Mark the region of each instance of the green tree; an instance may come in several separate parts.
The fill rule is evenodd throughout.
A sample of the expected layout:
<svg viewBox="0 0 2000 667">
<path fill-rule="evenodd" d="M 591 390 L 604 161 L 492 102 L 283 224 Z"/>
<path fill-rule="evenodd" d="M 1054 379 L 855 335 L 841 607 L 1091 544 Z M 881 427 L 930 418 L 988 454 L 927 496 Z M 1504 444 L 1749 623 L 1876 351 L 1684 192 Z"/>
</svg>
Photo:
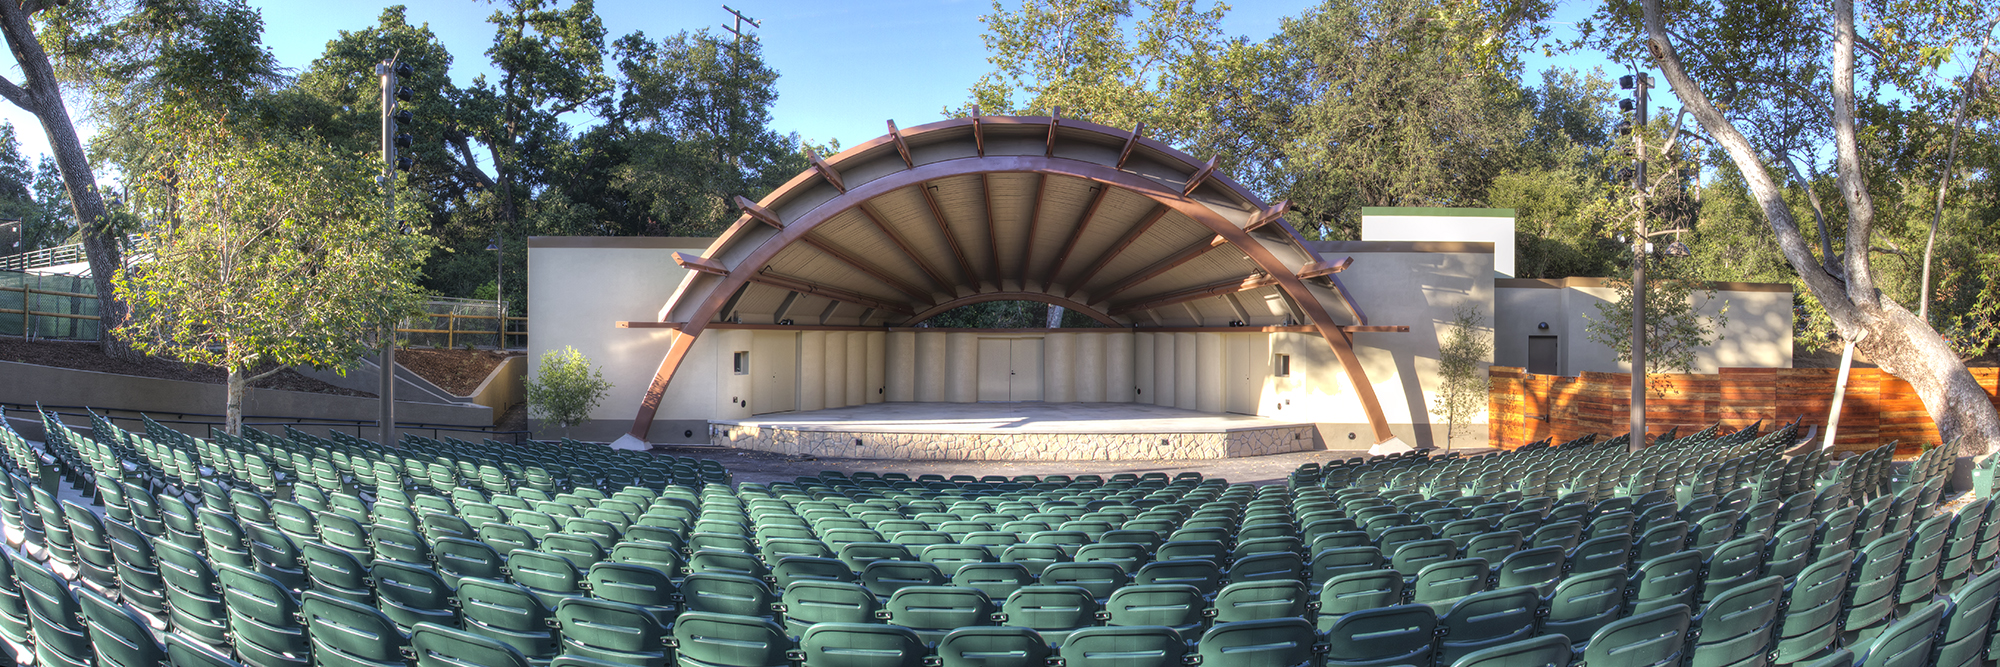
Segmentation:
<svg viewBox="0 0 2000 667">
<path fill-rule="evenodd" d="M 1156 131 L 1186 130 L 1191 65 L 1214 56 L 1222 44 L 1219 23 L 1229 6 L 1218 3 L 1203 11 L 1196 0 L 1024 0 L 1018 9 L 1011 10 L 995 0 L 992 13 L 980 19 L 988 26 L 984 38 L 994 69 L 972 85 L 972 102 L 989 114 L 1048 115 L 1060 107 L 1066 116 L 1126 129 L 1142 122 Z M 968 115 L 969 107 L 949 113 Z"/>
<path fill-rule="evenodd" d="M 23 213 L 24 227 L 30 227 L 35 231 L 26 237 L 33 240 L 32 248 L 44 248 L 69 242 L 78 230 L 74 220 L 74 213 L 66 192 L 61 172 L 53 158 L 45 155 L 36 166 L 32 186 L 34 210 Z"/>
<path fill-rule="evenodd" d="M 570 427 L 584 423 L 611 386 L 587 357 L 572 346 L 544 353 L 533 376 L 526 383 L 526 399 L 530 409 L 537 419 L 562 427 L 566 438 Z"/>
<path fill-rule="evenodd" d="M 1700 351 L 1724 339 L 1722 331 L 1727 325 L 1729 304 L 1725 299 L 1712 315 L 1706 312 L 1717 297 L 1715 292 L 1701 281 L 1690 278 L 1686 268 L 1678 267 L 1672 259 L 1656 257 L 1649 261 L 1646 291 L 1645 374 L 1692 372 Z M 1595 304 L 1596 317 L 1586 315 L 1586 334 L 1591 341 L 1612 348 L 1620 361 L 1631 363 L 1633 288 L 1630 274 L 1613 273 L 1605 282 L 1613 292 L 1613 299 Z"/>
<path fill-rule="evenodd" d="M 616 40 L 613 50 L 620 75 L 616 105 L 607 111 L 607 123 L 581 140 L 590 147 L 614 143 L 625 160 L 608 168 L 613 179 L 600 185 L 614 188 L 619 197 L 585 197 L 594 184 L 579 182 L 567 185 L 572 199 L 599 201 L 611 199 L 629 202 L 616 233 L 655 235 L 707 236 L 720 233 L 738 214 L 731 202 L 736 195 L 757 200 L 808 166 L 796 135 L 783 135 L 768 129 L 778 73 L 763 60 L 761 43 L 753 39 L 730 40 L 704 30 L 655 41 L 638 32 Z"/>
<path fill-rule="evenodd" d="M 1489 394 L 1489 385 L 1482 365 L 1492 358 L 1492 344 L 1485 332 L 1485 319 L 1477 306 L 1468 305 L 1456 310 L 1453 321 L 1445 327 L 1445 337 L 1440 346 L 1438 378 L 1439 385 L 1429 412 L 1447 420 L 1446 450 L 1450 449 L 1462 426 L 1473 415 L 1486 408 Z"/>
<path fill-rule="evenodd" d="M 1532 122 L 1529 110 L 1511 67 L 1523 25 L 1506 20 L 1501 12 L 1461 16 L 1463 8 L 1447 0 L 1381 0 L 1365 4 L 1325 3 L 1287 21 L 1270 46 L 1277 51 L 1274 66 L 1297 74 L 1285 87 L 1265 93 L 1296 101 L 1291 114 L 1292 134 L 1285 138 L 1283 166 L 1266 176 L 1266 187 L 1293 201 L 1299 219 L 1324 236 L 1357 238 L 1361 206 L 1482 206 L 1491 182 L 1515 164 L 1516 152 Z"/>
<path fill-rule="evenodd" d="M 219 117 L 208 123 L 190 122 L 179 132 L 154 131 L 158 154 L 169 155 L 135 187 L 133 205 L 153 222 L 144 233 L 153 248 L 151 260 L 126 267 L 116 278 L 118 293 L 133 306 L 133 317 L 121 330 L 140 350 L 188 362 L 220 366 L 229 373 L 225 393 L 227 433 L 240 433 L 243 396 L 248 383 L 291 366 L 348 367 L 369 351 L 380 321 L 412 310 L 419 295 L 413 283 L 429 241 L 386 228 L 374 164 L 311 141 L 269 141 L 230 134 Z"/>
<path fill-rule="evenodd" d="M 1869 123 L 1868 109 L 1885 104 L 1884 96 L 1898 92 L 1933 100 L 1941 82 L 1934 67 L 1967 37 L 1984 28 L 1992 7 L 1978 2 L 1948 0 L 1857 15 L 1851 0 L 1822 5 L 1713 0 L 1664 6 L 1657 0 L 1605 4 L 1585 34 L 1616 53 L 1649 56 L 1690 116 L 1737 170 L 1784 257 L 1817 300 L 1842 340 L 1853 341 L 1869 361 L 1912 385 L 1946 442 L 1959 441 L 1970 454 L 1985 455 L 2000 443 L 2000 417 L 1949 341 L 1892 295 L 1877 271 L 1878 241 L 1895 226 L 1880 204 L 1897 200 L 1880 173 L 1882 144 L 1902 144 Z M 1777 152 L 1761 127 L 1781 126 L 1784 118 L 1797 118 L 1831 137 L 1834 171 L 1845 228 L 1839 256 L 1825 242 L 1816 256 L 1768 156 Z"/>
</svg>

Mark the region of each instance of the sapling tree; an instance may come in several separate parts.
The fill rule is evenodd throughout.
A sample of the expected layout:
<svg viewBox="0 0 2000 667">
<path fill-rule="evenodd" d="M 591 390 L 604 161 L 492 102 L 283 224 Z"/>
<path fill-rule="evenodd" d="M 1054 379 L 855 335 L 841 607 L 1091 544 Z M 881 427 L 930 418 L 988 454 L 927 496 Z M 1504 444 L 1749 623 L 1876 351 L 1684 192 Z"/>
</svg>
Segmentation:
<svg viewBox="0 0 2000 667">
<path fill-rule="evenodd" d="M 245 389 L 249 383 L 293 366 L 332 367 L 344 372 L 373 348 L 380 321 L 412 311 L 420 295 L 414 283 L 430 242 L 423 237 L 405 233 L 389 224 L 369 157 L 339 153 L 313 140 L 239 136 L 221 119 L 190 111 L 183 122 L 161 123 L 152 133 L 163 157 L 155 169 L 137 178 L 129 201 L 149 222 L 143 232 L 152 254 L 120 270 L 114 283 L 133 312 L 118 334 L 146 353 L 224 368 L 228 374 L 225 393 L 226 431 L 240 434 Z"/>
<path fill-rule="evenodd" d="M 1489 387 L 1482 364 L 1491 357 L 1491 339 L 1484 333 L 1485 319 L 1477 306 L 1468 305 L 1457 310 L 1454 319 L 1446 328 L 1439 355 L 1439 385 L 1430 412 L 1447 420 L 1446 450 L 1450 448 L 1462 426 L 1469 427 L 1468 420 L 1487 405 Z"/>
<path fill-rule="evenodd" d="M 569 428 L 587 422 L 592 411 L 601 401 L 611 386 L 586 356 L 574 348 L 566 347 L 544 353 L 535 372 L 526 382 L 527 403 L 532 414 L 541 421 L 561 427 L 566 438 Z"/>
</svg>

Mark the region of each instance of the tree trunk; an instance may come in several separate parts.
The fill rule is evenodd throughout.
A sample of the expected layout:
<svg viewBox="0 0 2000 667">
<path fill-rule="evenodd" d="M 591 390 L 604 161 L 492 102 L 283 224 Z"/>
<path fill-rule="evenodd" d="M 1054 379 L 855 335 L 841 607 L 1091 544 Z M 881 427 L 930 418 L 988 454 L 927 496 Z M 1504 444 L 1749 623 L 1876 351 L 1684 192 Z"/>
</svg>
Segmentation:
<svg viewBox="0 0 2000 667">
<path fill-rule="evenodd" d="M 1883 298 L 1873 286 L 1870 243 L 1874 213 L 1864 178 L 1854 124 L 1854 45 L 1856 40 L 1852 0 L 1836 0 L 1832 100 L 1839 184 L 1849 212 L 1844 281 L 1829 274 L 1814 256 L 1777 184 L 1751 144 L 1711 102 L 1683 68 L 1665 25 L 1659 0 L 1642 1 L 1649 50 L 1663 74 L 1685 106 L 1736 165 L 1772 229 L 1782 253 L 1825 308 L 1842 338 L 1852 340 L 1866 333 L 1858 348 L 1883 370 L 1909 383 L 1925 406 L 1945 443 L 1959 438 L 1961 454 L 1987 455 L 2000 440 L 2000 418 L 1986 393 L 1936 330 L 1894 300 Z"/>
<path fill-rule="evenodd" d="M 36 37 L 32 19 L 21 0 L 0 0 L 0 27 L 23 74 L 25 84 L 17 87 L 9 81 L 0 85 L 0 94 L 21 108 L 35 114 L 46 133 L 77 223 L 82 231 L 84 249 L 100 301 L 99 338 L 102 351 L 114 357 L 129 357 L 129 350 L 112 333 L 124 320 L 127 308 L 114 292 L 113 277 L 123 263 L 119 234 L 112 228 L 92 171 L 65 104 L 51 62 Z"/>
<path fill-rule="evenodd" d="M 248 381 L 245 370 L 233 362 L 229 367 L 226 384 L 225 433 L 234 436 L 241 436 L 244 398 Z"/>
</svg>

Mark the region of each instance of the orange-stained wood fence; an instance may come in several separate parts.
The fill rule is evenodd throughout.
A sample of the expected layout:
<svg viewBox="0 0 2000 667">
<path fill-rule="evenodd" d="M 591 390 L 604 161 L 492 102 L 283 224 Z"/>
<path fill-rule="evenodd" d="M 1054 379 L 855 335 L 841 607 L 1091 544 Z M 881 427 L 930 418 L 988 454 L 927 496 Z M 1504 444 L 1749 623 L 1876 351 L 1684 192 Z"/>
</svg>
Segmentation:
<svg viewBox="0 0 2000 667">
<path fill-rule="evenodd" d="M 1717 374 L 1666 374 L 1651 376 L 1647 396 L 1647 431 L 1655 436 L 1677 426 L 1683 434 L 1720 422 L 1735 429 L 1763 420 L 1767 427 L 1804 415 L 1804 424 L 1825 426 L 1838 369 L 1724 368 Z M 1510 449 L 1548 437 L 1560 442 L 1591 433 L 1610 436 L 1628 431 L 1630 404 L 1630 375 L 1617 373 L 1585 373 L 1578 377 L 1527 374 L 1522 368 L 1495 366 L 1490 371 L 1489 436 L 1494 445 Z M 1835 449 L 1858 452 L 1895 439 L 1902 453 L 1916 454 L 1919 444 L 1939 443 L 1937 431 L 1922 403 L 1909 384 L 1873 367 L 1852 369 Z M 1972 373 L 1998 406 L 2000 401 L 2000 368 L 1973 368 Z"/>
</svg>

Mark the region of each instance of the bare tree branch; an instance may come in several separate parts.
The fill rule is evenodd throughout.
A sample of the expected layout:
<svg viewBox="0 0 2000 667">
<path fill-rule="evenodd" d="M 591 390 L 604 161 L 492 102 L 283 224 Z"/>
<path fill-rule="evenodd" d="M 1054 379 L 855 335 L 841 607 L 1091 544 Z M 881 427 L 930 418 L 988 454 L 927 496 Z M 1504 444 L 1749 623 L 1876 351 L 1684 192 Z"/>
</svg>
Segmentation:
<svg viewBox="0 0 2000 667">
<path fill-rule="evenodd" d="M 1780 249 L 1815 293 L 1839 293 L 1843 287 L 1826 273 L 1801 234 L 1786 202 L 1776 194 L 1780 189 L 1750 143 L 1709 99 L 1686 72 L 1665 27 L 1660 0 L 1643 0 L 1647 46 L 1670 86 L 1713 142 L 1729 154 L 1750 186 L 1749 190 L 1772 227 Z M 1825 299 L 1825 307 L 1836 315 L 1835 322 L 1850 319 L 1853 314 L 1847 304 Z"/>
<path fill-rule="evenodd" d="M 29 92 L 5 77 L 0 77 L 0 96 L 24 110 L 34 112 L 36 108 Z"/>
<path fill-rule="evenodd" d="M 1847 251 L 1845 258 L 1848 297 L 1858 304 L 1874 304 L 1880 299 L 1869 268 L 1870 256 L 1866 250 L 1872 235 L 1874 212 L 1871 196 L 1867 190 L 1857 137 L 1854 99 L 1856 33 L 1852 0 L 1835 0 L 1836 38 L 1833 47 L 1832 93 L 1835 142 L 1837 151 L 1836 178 L 1848 207 Z"/>
</svg>

